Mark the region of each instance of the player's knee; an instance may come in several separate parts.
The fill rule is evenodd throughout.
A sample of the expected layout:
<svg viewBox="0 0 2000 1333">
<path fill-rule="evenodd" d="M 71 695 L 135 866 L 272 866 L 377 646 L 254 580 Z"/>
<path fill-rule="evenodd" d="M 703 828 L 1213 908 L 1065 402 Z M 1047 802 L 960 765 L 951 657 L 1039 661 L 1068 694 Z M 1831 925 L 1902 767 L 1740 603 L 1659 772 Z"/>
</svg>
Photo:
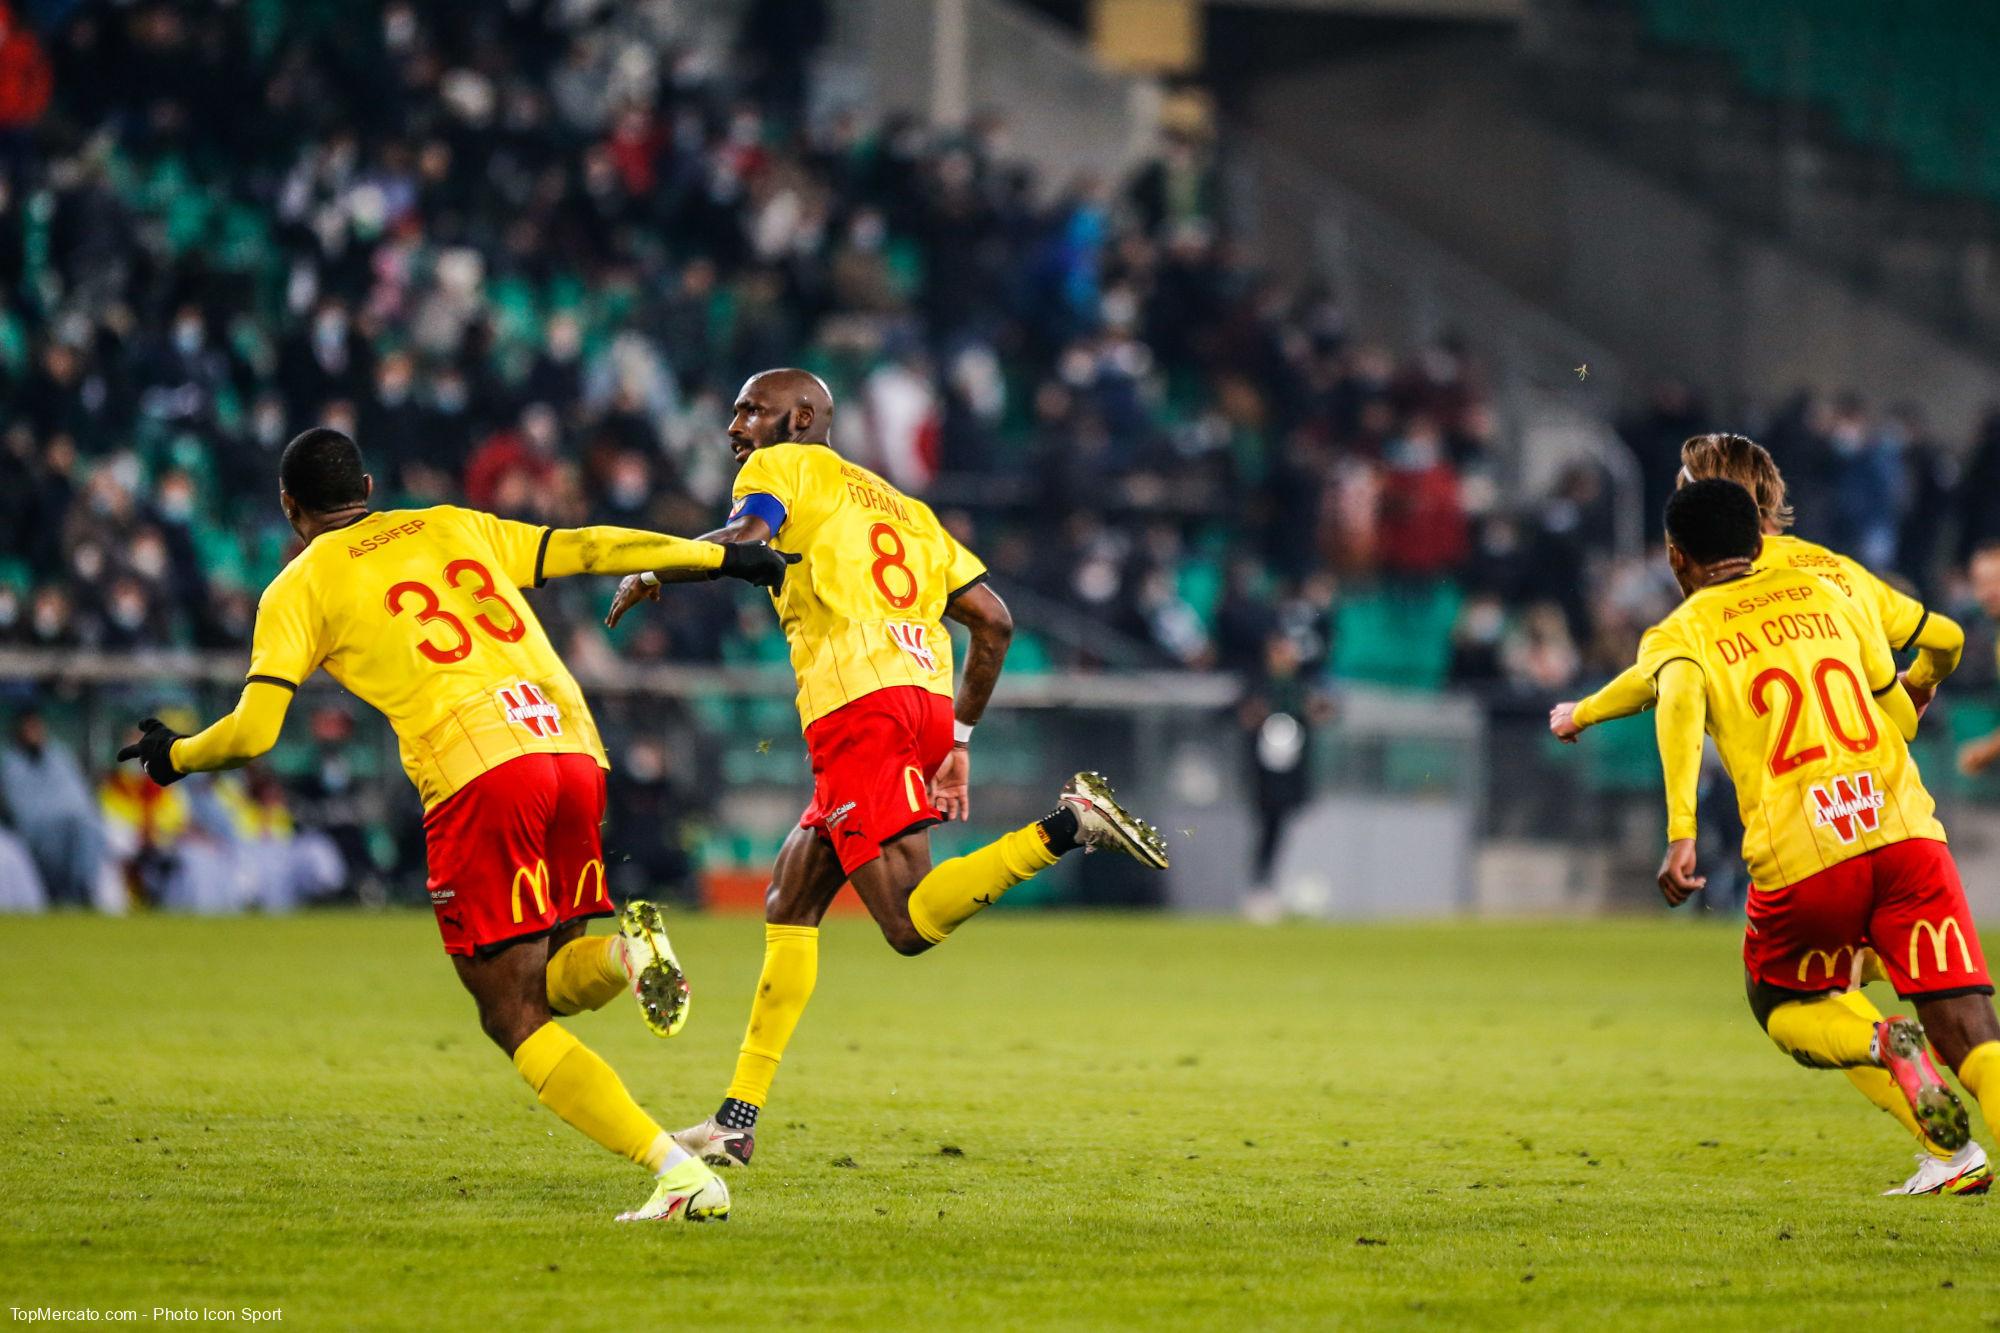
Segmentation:
<svg viewBox="0 0 2000 1333">
<path fill-rule="evenodd" d="M 1985 995 L 1967 995 L 1917 1004 L 1918 1014 L 1928 1038 L 1942 1060 L 1954 1071 L 1974 1048 L 1988 1041 L 2000 1039 L 2000 1021 L 1996 1021 L 1990 1000 Z"/>
<path fill-rule="evenodd" d="M 550 1020 L 550 1012 L 546 1005 L 533 1005 L 515 1002 L 481 1005 L 479 1016 L 481 1029 L 497 1046 L 510 1055 L 531 1035 Z"/>
<path fill-rule="evenodd" d="M 929 950 L 934 943 L 924 936 L 905 918 L 898 922 L 883 923 L 882 928 L 885 939 L 893 950 L 900 955 L 908 957 L 919 955 Z"/>
<path fill-rule="evenodd" d="M 796 895 L 789 899 L 783 895 L 777 885 L 773 884 L 767 891 L 765 909 L 766 924 L 778 925 L 817 926 L 820 918 L 809 903 L 799 900 Z"/>
<path fill-rule="evenodd" d="M 1746 971 L 1745 980 L 1746 999 L 1759 1027 L 1769 1032 L 1771 1014 L 1779 1005 L 1798 998 L 1797 994 L 1781 990 L 1758 980 Z"/>
</svg>

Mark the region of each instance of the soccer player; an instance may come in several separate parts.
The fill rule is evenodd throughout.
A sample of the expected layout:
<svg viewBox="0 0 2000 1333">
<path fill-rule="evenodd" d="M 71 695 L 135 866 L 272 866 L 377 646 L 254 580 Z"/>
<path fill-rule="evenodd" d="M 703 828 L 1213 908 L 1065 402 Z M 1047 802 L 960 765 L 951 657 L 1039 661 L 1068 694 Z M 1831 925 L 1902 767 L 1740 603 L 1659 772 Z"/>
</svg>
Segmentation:
<svg viewBox="0 0 2000 1333">
<path fill-rule="evenodd" d="M 1921 716 L 1939 683 L 1959 665 L 1965 634 L 1951 618 L 1932 612 L 1851 559 L 1786 532 L 1794 519 L 1783 477 L 1767 449 L 1736 433 L 1692 436 L 1682 446 L 1679 485 L 1716 476 L 1737 482 L 1757 499 L 1764 538 L 1762 561 L 1811 573 L 1826 579 L 1881 624 L 1883 640 L 1899 650 L 1914 648 L 1918 657 L 1902 679 Z M 1896 1193 L 1963 1193 L 1984 1191 L 1992 1181 L 1985 1151 L 1975 1142 L 1953 1153 L 1927 1136 L 1890 1079 L 1879 1069 L 1856 1067 L 1846 1071 L 1855 1088 L 1909 1129 L 1921 1145 L 1917 1169 Z M 1636 664 L 1585 700 L 1557 704 L 1550 714 L 1551 732 L 1566 743 L 1576 743 L 1585 728 L 1652 708 L 1655 700 L 1653 678 Z M 1857 983 L 1879 977 L 1871 951 L 1864 951 L 1856 961 L 1856 987 L 1847 1002 L 1871 1022 L 1881 1017 Z"/>
<path fill-rule="evenodd" d="M 1877 624 L 1828 580 L 1760 560 L 1764 544 L 1757 501 L 1734 481 L 1708 479 L 1683 485 L 1666 512 L 1670 562 L 1686 600 L 1642 639 L 1638 665 L 1657 684 L 1657 738 L 1665 775 L 1669 844 L 1657 880 L 1668 903 L 1677 906 L 1705 884 L 1695 865 L 1696 796 L 1704 730 L 1712 735 L 1737 791 L 1745 832 L 1742 852 L 1753 877 L 1744 947 L 1747 998 L 1775 1044 L 1809 1068 L 1880 1068 L 1933 1142 L 1953 1152 L 1970 1142 L 1968 1116 L 1931 1061 L 1925 1035 L 1977 1100 L 1990 1129 L 2000 1121 L 2000 1029 L 1981 947 L 1940 822 L 1906 745 L 1918 718 Z M 1845 991 L 1851 958 L 1871 944 L 1897 994 L 1915 1005 L 1921 1021 L 1862 1012 Z"/>
<path fill-rule="evenodd" d="M 928 828 L 969 814 L 969 743 L 1000 673 L 1012 632 L 1011 614 L 986 582 L 985 566 L 949 535 L 928 507 L 836 453 L 828 444 L 833 405 L 827 386 L 806 371 L 779 368 L 754 375 L 739 391 L 728 436 L 739 469 L 729 521 L 706 539 L 727 543 L 772 541 L 804 561 L 773 595 L 798 681 L 797 703 L 814 777 L 813 799 L 778 854 L 767 899 L 765 960 L 733 1079 L 716 1114 L 676 1136 L 681 1145 L 714 1165 L 748 1164 L 758 1115 L 817 978 L 818 924 L 844 882 L 851 882 L 893 949 L 906 956 L 926 952 L 1007 891 L 1074 850 L 1109 848 L 1163 870 L 1169 860 L 1158 832 L 1124 811 L 1100 775 L 1078 773 L 1061 789 L 1051 814 L 962 857 L 932 866 Z M 624 579 L 606 621 L 613 626 L 638 601 L 658 596 L 658 579 L 645 575 Z M 954 703 L 952 646 L 942 619 L 966 626 L 971 641 Z"/>
<path fill-rule="evenodd" d="M 1679 484 L 1715 477 L 1731 480 L 1748 490 L 1759 503 L 1764 562 L 1802 570 L 1827 579 L 1880 622 L 1884 639 L 1899 652 L 1915 649 L 1918 656 L 1903 680 L 1921 715 L 1938 684 L 1958 666 L 1965 642 L 1963 630 L 1950 618 L 1930 610 L 1850 558 L 1787 532 L 1794 520 L 1783 476 L 1766 448 L 1736 433 L 1692 436 L 1682 445 Z M 1634 666 L 1585 700 L 1557 704 L 1550 716 L 1551 731 L 1565 742 L 1574 742 L 1585 728 L 1652 708 L 1654 701 L 1653 681 Z"/>
<path fill-rule="evenodd" d="M 2000 542 L 1989 542 L 1974 550 L 1969 566 L 1972 593 L 1988 617 L 2000 623 Z M 1957 758 L 1959 769 L 1965 776 L 1975 777 L 1986 771 L 2000 756 L 2000 729 L 1988 735 L 1967 742 L 1960 748 Z"/>
<path fill-rule="evenodd" d="M 397 733 L 404 765 L 424 804 L 430 895 L 446 951 L 477 1005 L 480 1023 L 552 1111 L 592 1139 L 646 1167 L 658 1178 L 649 1202 L 619 1220 L 726 1219 L 730 1197 L 720 1177 L 682 1149 L 636 1104 L 613 1069 L 550 1017 L 599 1008 L 630 988 L 654 1032 L 671 1036 L 685 1019 L 688 987 L 654 907 L 629 903 L 617 935 L 587 936 L 586 920 L 611 914 L 599 836 L 608 760 L 583 697 L 520 591 L 553 577 L 667 568 L 691 577 L 727 575 L 769 587 L 783 580 L 785 558 L 755 542 L 731 547 L 609 526 L 556 531 L 457 507 L 371 512 L 372 480 L 352 439 L 320 427 L 291 440 L 280 460 L 280 504 L 304 546 L 259 599 L 247 682 L 233 712 L 195 736 L 181 737 L 152 718 L 141 723 L 142 739 L 120 752 L 164 786 L 192 773 L 242 766 L 274 746 L 295 690 L 318 667 L 387 716 Z"/>
</svg>

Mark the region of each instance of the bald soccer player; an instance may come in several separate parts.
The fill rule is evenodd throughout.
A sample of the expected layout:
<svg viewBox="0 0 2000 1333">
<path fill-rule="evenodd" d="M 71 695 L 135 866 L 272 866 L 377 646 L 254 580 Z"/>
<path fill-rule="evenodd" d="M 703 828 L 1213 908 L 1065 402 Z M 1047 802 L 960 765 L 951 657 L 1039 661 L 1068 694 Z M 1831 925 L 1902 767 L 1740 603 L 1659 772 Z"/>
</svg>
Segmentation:
<svg viewBox="0 0 2000 1333">
<path fill-rule="evenodd" d="M 969 854 L 932 866 L 929 828 L 969 814 L 970 741 L 998 679 L 1012 633 L 1012 616 L 988 583 L 985 565 L 946 531 L 929 507 L 836 453 L 828 443 L 834 403 L 824 383 L 804 370 L 780 369 L 752 376 L 738 394 L 727 440 L 739 470 L 729 522 L 703 539 L 727 544 L 765 542 L 802 558 L 772 599 L 788 639 L 798 686 L 797 703 L 815 781 L 812 799 L 777 857 L 767 898 L 765 960 L 733 1079 L 716 1114 L 675 1136 L 680 1145 L 714 1165 L 748 1164 L 758 1115 L 816 981 L 819 922 L 843 884 L 851 882 L 892 948 L 904 956 L 925 953 L 1014 886 L 1077 850 L 1111 849 L 1159 870 L 1169 861 L 1159 832 L 1123 810 L 1103 776 L 1078 772 L 1060 789 L 1049 815 Z M 684 574 L 664 570 L 622 581 L 607 624 Z M 956 690 L 947 618 L 967 628 L 971 643 Z"/>
</svg>

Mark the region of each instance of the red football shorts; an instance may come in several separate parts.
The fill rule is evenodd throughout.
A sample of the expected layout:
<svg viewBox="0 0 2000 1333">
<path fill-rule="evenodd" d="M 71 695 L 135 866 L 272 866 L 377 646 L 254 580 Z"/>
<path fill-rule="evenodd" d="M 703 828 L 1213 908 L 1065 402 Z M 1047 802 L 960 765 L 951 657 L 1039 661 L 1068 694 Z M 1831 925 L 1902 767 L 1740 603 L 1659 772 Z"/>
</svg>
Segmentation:
<svg viewBox="0 0 2000 1333">
<path fill-rule="evenodd" d="M 604 772 L 590 755 L 567 753 L 520 755 L 480 775 L 425 815 L 430 898 L 448 954 L 487 956 L 512 943 L 548 934 L 567 922 L 610 914 L 615 909 L 606 887 L 600 833 L 606 790 Z"/>
<path fill-rule="evenodd" d="M 799 825 L 817 831 L 831 846 L 847 874 L 879 856 L 884 842 L 944 820 L 929 799 L 929 782 L 954 745 L 952 700 L 915 686 L 896 686 L 875 691 L 815 720 L 804 732 L 814 777 L 814 796 Z"/>
<path fill-rule="evenodd" d="M 1992 991 L 1992 984 L 1955 864 L 1944 842 L 1913 838 L 1857 856 L 1786 887 L 1769 890 L 1753 888 L 1748 903 L 1743 960 L 1754 980 L 1794 992 L 1845 988 L 1856 948 L 1872 945 L 1898 995 L 1907 999 Z"/>
</svg>

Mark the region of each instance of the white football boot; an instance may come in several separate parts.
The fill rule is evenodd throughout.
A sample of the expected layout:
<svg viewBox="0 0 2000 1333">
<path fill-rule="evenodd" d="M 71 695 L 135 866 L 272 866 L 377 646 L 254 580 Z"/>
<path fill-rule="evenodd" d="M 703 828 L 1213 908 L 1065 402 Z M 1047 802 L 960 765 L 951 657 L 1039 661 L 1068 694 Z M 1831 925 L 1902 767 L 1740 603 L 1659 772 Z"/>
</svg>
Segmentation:
<svg viewBox="0 0 2000 1333">
<path fill-rule="evenodd" d="M 1885 1196 L 1954 1195 L 1975 1195 L 1984 1193 L 1992 1186 L 1993 1178 L 1984 1149 L 1976 1142 L 1969 1142 L 1948 1158 L 1940 1158 L 1928 1152 L 1917 1153 L 1917 1170 L 1903 1185 L 1883 1192 Z"/>
<path fill-rule="evenodd" d="M 725 1168 L 748 1165 L 754 1150 L 754 1133 L 750 1131 L 726 1128 L 711 1117 L 701 1122 L 673 1134 L 674 1141 L 682 1150 L 712 1166 Z"/>
<path fill-rule="evenodd" d="M 684 1160 L 658 1177 L 653 1194 L 639 1209 L 617 1215 L 616 1221 L 633 1222 L 680 1220 L 690 1222 L 727 1221 L 730 1209 L 730 1197 L 726 1184 L 700 1160 Z"/>
</svg>

